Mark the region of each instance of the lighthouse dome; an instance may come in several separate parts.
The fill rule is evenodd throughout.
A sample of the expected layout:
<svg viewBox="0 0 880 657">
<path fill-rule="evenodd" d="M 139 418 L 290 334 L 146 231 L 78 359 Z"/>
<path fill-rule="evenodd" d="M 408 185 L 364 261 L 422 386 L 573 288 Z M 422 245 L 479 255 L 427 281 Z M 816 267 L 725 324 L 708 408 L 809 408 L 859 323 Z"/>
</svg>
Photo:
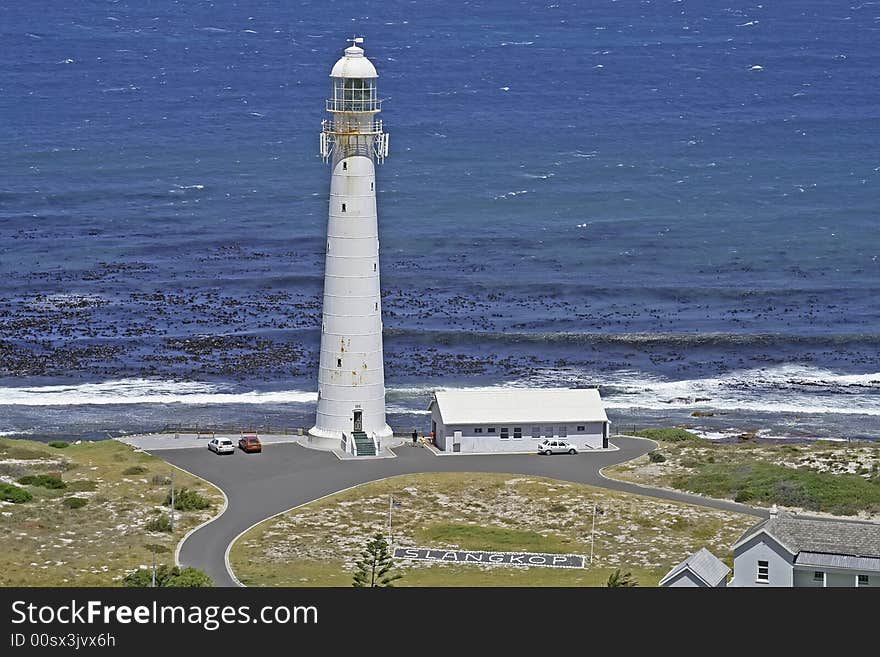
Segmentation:
<svg viewBox="0 0 880 657">
<path fill-rule="evenodd" d="M 378 76 L 376 69 L 369 59 L 365 57 L 363 48 L 353 45 L 345 49 L 345 55 L 336 62 L 331 71 L 330 77 L 337 78 L 377 78 Z"/>
</svg>

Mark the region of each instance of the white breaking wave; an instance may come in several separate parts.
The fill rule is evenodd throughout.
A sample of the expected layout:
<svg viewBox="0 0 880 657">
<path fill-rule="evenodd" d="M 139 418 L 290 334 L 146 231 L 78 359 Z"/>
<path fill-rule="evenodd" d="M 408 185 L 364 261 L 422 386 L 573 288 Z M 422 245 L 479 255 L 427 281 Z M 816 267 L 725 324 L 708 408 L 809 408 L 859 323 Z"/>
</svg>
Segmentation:
<svg viewBox="0 0 880 657">
<path fill-rule="evenodd" d="M 702 408 L 717 410 L 793 413 L 857 414 L 880 416 L 880 373 L 852 375 L 803 366 L 789 365 L 777 367 L 736 371 L 723 375 L 698 379 L 671 381 L 648 378 L 639 373 L 613 373 L 597 383 L 614 389 L 614 394 L 606 396 L 606 407 L 611 408 L 639 408 L 655 410 L 667 409 L 671 407 Z"/>
<path fill-rule="evenodd" d="M 806 366 L 790 365 L 737 371 L 711 377 L 672 381 L 636 371 L 609 371 L 598 374 L 566 370 L 547 370 L 527 380 L 492 385 L 475 386 L 440 384 L 409 385 L 387 389 L 387 411 L 393 413 L 426 413 L 427 399 L 434 390 L 445 388 L 486 391 L 535 386 L 568 386 L 589 384 L 600 387 L 607 409 L 669 410 L 673 408 L 806 414 L 857 414 L 880 416 L 880 373 L 844 374 Z M 67 406 L 123 404 L 185 404 L 189 405 L 250 404 L 315 404 L 318 393 L 309 390 L 235 391 L 224 385 L 203 382 L 144 379 L 123 379 L 96 383 L 0 388 L 0 406 Z"/>
<path fill-rule="evenodd" d="M 423 385 L 388 389 L 388 401 L 395 404 L 394 411 L 399 412 L 408 399 L 429 397 L 434 390 L 446 388 L 475 391 L 487 391 L 526 387 L 561 387 L 587 384 L 601 388 L 606 408 L 656 410 L 678 409 L 807 414 L 856 414 L 880 416 L 880 373 L 852 375 L 803 366 L 790 365 L 763 369 L 742 370 L 719 376 L 675 381 L 664 380 L 641 372 L 629 371 L 605 372 L 587 377 L 582 372 L 546 370 L 538 378 L 487 386 Z"/>
<path fill-rule="evenodd" d="M 98 383 L 0 388 L 0 405 L 45 406 L 174 403 L 194 405 L 225 404 L 259 404 L 308 403 L 317 401 L 317 392 L 293 390 L 262 392 L 258 391 L 232 392 L 215 384 L 200 382 L 184 382 L 144 379 L 123 379 Z"/>
</svg>

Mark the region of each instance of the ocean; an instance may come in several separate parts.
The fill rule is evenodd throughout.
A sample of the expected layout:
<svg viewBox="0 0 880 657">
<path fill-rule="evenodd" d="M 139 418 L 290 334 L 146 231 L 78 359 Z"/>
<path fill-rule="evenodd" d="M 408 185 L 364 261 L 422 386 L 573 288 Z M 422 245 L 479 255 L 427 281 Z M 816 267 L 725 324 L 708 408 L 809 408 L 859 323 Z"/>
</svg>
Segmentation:
<svg viewBox="0 0 880 657">
<path fill-rule="evenodd" d="M 0 4 L 0 377 L 0 435 L 94 438 L 180 426 L 309 427 L 314 417 L 329 172 L 317 149 L 330 68 L 355 33 L 377 68 L 391 155 L 377 172 L 389 423 L 397 429 L 427 428 L 430 393 L 437 387 L 599 386 L 615 429 L 686 424 L 712 436 L 754 430 L 767 437 L 880 438 L 880 50 L 880 2 L 833 3 L 814 0 L 768 3 L 657 0 L 569 2 L 212 2 L 95 0 L 67 3 L 44 1 Z"/>
</svg>

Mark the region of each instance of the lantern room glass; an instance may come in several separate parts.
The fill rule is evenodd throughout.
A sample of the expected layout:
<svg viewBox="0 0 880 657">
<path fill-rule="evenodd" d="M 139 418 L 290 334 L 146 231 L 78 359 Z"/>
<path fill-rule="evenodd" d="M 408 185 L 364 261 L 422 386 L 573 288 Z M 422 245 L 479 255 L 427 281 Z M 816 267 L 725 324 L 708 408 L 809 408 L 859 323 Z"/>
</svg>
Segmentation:
<svg viewBox="0 0 880 657">
<path fill-rule="evenodd" d="M 365 79 L 359 78 L 333 78 L 333 96 L 328 104 L 331 111 L 352 112 L 376 112 L 380 110 L 380 102 L 378 98 L 376 80 L 369 78 Z"/>
</svg>

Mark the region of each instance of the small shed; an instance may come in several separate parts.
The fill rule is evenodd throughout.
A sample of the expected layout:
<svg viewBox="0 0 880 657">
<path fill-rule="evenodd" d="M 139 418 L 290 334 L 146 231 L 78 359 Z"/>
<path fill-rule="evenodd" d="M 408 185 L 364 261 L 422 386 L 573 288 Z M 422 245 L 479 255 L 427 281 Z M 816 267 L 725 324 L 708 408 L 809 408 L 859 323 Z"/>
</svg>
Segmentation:
<svg viewBox="0 0 880 657">
<path fill-rule="evenodd" d="M 437 447 L 443 451 L 467 453 L 522 452 L 536 451 L 538 444 L 545 439 L 561 439 L 574 445 L 579 450 L 608 448 L 610 425 L 598 390 L 587 388 L 572 389 L 554 388 L 501 388 L 488 390 L 436 390 L 428 409 L 432 416 L 432 429 Z"/>
<path fill-rule="evenodd" d="M 660 580 L 659 586 L 664 587 L 726 587 L 726 577 L 732 570 L 706 548 L 701 548 L 676 566 Z"/>
</svg>

